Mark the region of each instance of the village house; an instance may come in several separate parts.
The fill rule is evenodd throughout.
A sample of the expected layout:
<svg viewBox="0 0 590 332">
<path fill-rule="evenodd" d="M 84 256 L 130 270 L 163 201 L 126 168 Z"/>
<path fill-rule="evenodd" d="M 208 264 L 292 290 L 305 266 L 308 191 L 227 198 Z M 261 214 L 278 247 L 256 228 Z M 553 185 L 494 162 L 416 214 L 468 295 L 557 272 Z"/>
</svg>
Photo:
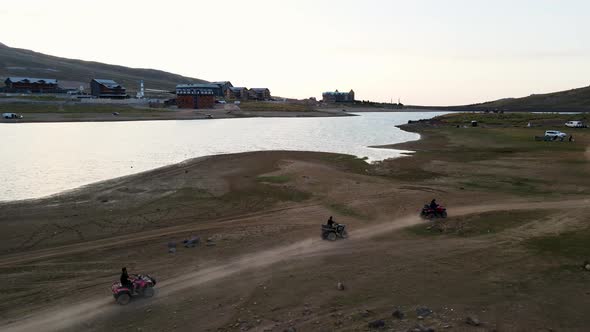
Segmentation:
<svg viewBox="0 0 590 332">
<path fill-rule="evenodd" d="M 221 96 L 225 96 L 227 91 L 229 88 L 233 87 L 232 83 L 229 81 L 216 81 L 211 83 L 212 84 L 218 85 L 221 89 Z"/>
<path fill-rule="evenodd" d="M 230 87 L 226 92 L 225 96 L 227 99 L 234 100 L 248 100 L 249 98 L 249 92 L 247 88 L 243 87 Z"/>
<path fill-rule="evenodd" d="M 249 98 L 255 100 L 270 100 L 271 98 L 271 94 L 269 89 L 267 88 L 251 88 L 249 91 Z"/>
<path fill-rule="evenodd" d="M 57 79 L 40 78 L 22 77 L 9 77 L 4 81 L 5 85 L 4 92 L 23 93 L 56 93 L 61 92 L 61 88 L 58 85 Z"/>
<path fill-rule="evenodd" d="M 129 98 L 124 87 L 113 80 L 103 79 L 93 79 L 90 84 L 91 86 L 91 95 L 98 98 L 103 98 L 120 99 Z"/>
<path fill-rule="evenodd" d="M 355 94 L 353 90 L 349 90 L 351 91 L 347 93 L 345 92 L 340 92 L 337 90 L 333 92 L 325 92 L 322 94 L 323 98 L 323 102 L 331 103 L 340 102 L 354 102 L 355 100 Z"/>
<path fill-rule="evenodd" d="M 216 95 L 215 88 L 211 87 L 203 87 L 202 88 L 202 84 L 185 84 L 186 85 L 177 85 L 176 90 L 176 104 L 178 108 L 191 109 L 210 109 L 214 108 Z M 197 87 L 197 85 L 200 85 L 201 87 Z M 215 87 L 219 88 L 218 86 Z"/>
</svg>

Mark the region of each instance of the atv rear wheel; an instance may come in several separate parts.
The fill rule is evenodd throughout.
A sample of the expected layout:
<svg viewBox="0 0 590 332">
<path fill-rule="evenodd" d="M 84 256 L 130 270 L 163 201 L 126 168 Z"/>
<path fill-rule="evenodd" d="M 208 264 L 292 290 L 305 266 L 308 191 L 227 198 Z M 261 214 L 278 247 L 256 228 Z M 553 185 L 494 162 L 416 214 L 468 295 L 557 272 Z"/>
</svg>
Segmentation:
<svg viewBox="0 0 590 332">
<path fill-rule="evenodd" d="M 123 294 L 119 294 L 116 299 L 116 302 L 121 305 L 126 305 L 130 302 L 131 298 L 131 296 L 127 293 L 121 293 Z"/>
<path fill-rule="evenodd" d="M 334 241 L 338 238 L 337 237 L 336 233 L 332 232 L 327 235 L 326 239 L 330 241 Z"/>
<path fill-rule="evenodd" d="M 153 297 L 155 292 L 154 291 L 153 287 L 148 287 L 143 290 L 143 296 L 146 297 Z"/>
</svg>

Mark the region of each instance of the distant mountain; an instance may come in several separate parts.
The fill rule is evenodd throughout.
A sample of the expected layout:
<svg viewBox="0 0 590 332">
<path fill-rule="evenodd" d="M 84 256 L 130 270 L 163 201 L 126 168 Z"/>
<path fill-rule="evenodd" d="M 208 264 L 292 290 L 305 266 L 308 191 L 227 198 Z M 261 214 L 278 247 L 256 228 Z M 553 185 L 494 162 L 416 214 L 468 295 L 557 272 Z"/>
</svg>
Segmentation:
<svg viewBox="0 0 590 332">
<path fill-rule="evenodd" d="M 590 86 L 570 90 L 544 94 L 534 94 L 527 97 L 519 98 L 507 98 L 494 101 L 471 105 L 461 106 L 454 108 L 472 108 L 497 109 L 527 111 L 533 111 L 537 110 L 541 111 L 560 110 L 565 111 L 569 110 L 576 111 L 590 111 Z"/>
<path fill-rule="evenodd" d="M 82 85 L 88 87 L 90 80 L 94 78 L 112 79 L 125 86 L 130 94 L 134 94 L 139 89 L 139 81 L 144 80 L 146 89 L 154 89 L 172 91 L 178 83 L 202 83 L 207 82 L 200 79 L 187 77 L 158 70 L 133 68 L 96 62 L 70 59 L 53 56 L 35 52 L 31 50 L 12 48 L 0 43 L 0 80 L 10 76 L 48 78 L 58 78 L 62 87 L 78 87 Z"/>
</svg>

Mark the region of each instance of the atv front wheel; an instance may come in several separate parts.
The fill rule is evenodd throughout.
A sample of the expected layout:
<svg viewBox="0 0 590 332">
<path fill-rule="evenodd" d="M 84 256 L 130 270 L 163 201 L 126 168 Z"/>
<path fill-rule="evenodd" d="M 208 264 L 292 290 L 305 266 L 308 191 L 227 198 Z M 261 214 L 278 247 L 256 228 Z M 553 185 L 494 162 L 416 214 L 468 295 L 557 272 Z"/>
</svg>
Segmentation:
<svg viewBox="0 0 590 332">
<path fill-rule="evenodd" d="M 118 295 L 116 299 L 116 302 L 121 305 L 126 305 L 130 302 L 131 298 L 131 296 L 127 293 L 123 293 L 119 295 Z"/>
<path fill-rule="evenodd" d="M 344 239 L 348 238 L 348 234 L 346 230 L 343 230 L 341 234 L 341 237 Z"/>
<path fill-rule="evenodd" d="M 441 214 L 442 219 L 443 218 L 446 218 L 447 216 L 447 212 L 445 211 L 444 210 Z"/>
</svg>

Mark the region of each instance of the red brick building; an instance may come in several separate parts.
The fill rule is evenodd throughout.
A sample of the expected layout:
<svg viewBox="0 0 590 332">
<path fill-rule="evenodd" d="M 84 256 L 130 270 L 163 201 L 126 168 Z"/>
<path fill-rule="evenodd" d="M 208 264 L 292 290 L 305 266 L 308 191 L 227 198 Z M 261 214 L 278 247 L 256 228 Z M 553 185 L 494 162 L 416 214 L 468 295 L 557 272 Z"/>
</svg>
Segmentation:
<svg viewBox="0 0 590 332">
<path fill-rule="evenodd" d="M 215 104 L 215 93 L 214 89 L 206 88 L 198 88 L 193 85 L 178 85 L 176 89 L 176 104 L 178 108 L 191 109 L 210 109 L 214 108 Z"/>
</svg>

